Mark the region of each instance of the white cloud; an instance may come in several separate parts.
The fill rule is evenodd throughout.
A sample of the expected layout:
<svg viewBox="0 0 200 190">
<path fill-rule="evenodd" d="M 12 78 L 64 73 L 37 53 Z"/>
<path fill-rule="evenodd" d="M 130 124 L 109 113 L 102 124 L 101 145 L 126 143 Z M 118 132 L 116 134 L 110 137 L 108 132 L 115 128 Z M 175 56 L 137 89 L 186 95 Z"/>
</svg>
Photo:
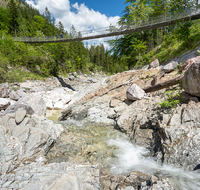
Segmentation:
<svg viewBox="0 0 200 190">
<path fill-rule="evenodd" d="M 38 9 L 39 9 L 40 13 L 44 13 L 45 7 L 48 7 L 49 11 L 53 14 L 57 22 L 60 21 L 62 22 L 66 30 L 69 32 L 72 25 L 76 26 L 75 27 L 76 31 L 84 31 L 89 29 L 90 28 L 95 28 L 95 29 L 99 28 L 108 27 L 110 24 L 115 25 L 118 21 L 120 17 L 118 16 L 111 17 L 107 17 L 106 15 L 92 9 L 90 9 L 84 4 L 80 4 L 76 3 L 71 5 L 69 0 L 37 0 L 35 1 L 31 0 L 25 1 L 30 4 L 34 7 Z M 88 43 L 95 42 L 96 44 L 103 43 L 104 43 L 104 40 L 108 40 L 105 38 L 103 39 L 99 39 L 88 41 Z"/>
</svg>

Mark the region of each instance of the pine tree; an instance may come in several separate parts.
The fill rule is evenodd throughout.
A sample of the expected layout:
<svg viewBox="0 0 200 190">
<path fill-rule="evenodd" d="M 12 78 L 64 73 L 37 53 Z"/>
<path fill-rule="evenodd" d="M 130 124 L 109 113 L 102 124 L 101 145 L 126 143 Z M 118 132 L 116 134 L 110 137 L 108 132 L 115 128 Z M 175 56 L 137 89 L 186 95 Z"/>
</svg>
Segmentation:
<svg viewBox="0 0 200 190">
<path fill-rule="evenodd" d="M 16 32 L 18 23 L 17 20 L 19 15 L 17 10 L 17 6 L 14 0 L 10 0 L 7 6 L 8 6 L 9 11 L 10 23 L 11 26 L 10 31 L 14 31 L 12 30 L 14 29 L 15 36 L 17 36 L 17 30 Z"/>
</svg>

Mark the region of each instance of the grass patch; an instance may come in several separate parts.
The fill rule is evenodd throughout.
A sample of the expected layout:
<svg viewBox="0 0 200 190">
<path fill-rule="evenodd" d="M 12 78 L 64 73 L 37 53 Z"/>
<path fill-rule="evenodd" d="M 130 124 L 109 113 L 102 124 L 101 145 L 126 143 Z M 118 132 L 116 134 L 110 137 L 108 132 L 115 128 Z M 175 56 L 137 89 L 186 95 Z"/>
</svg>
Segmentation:
<svg viewBox="0 0 200 190">
<path fill-rule="evenodd" d="M 1 69 L 3 70 L 3 75 L 0 79 L 0 83 L 9 82 L 7 83 L 20 82 L 24 82 L 26 80 L 43 80 L 48 77 L 47 76 L 41 73 L 37 73 L 31 72 L 27 70 L 22 67 L 16 67 L 18 66 L 10 68 L 8 69 L 7 67 L 6 69 L 0 68 Z"/>
</svg>

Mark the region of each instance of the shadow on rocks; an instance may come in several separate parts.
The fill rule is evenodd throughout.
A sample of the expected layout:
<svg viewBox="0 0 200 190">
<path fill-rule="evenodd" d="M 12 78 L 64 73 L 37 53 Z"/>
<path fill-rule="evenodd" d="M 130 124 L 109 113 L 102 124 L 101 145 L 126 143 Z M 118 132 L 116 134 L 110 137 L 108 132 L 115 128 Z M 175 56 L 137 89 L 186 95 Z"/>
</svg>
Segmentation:
<svg viewBox="0 0 200 190">
<path fill-rule="evenodd" d="M 70 87 L 72 86 L 68 84 L 62 79 L 64 78 L 56 77 L 62 86 L 62 87 L 66 87 L 74 91 L 76 90 L 72 87 Z"/>
</svg>

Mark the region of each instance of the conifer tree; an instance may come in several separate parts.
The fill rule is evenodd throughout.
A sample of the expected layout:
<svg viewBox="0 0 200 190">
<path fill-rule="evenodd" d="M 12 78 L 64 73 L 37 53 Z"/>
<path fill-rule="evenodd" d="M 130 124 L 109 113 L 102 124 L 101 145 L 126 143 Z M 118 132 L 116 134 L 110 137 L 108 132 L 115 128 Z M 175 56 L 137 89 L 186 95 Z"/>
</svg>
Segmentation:
<svg viewBox="0 0 200 190">
<path fill-rule="evenodd" d="M 18 21 L 17 23 L 18 15 L 19 15 L 17 10 L 17 6 L 14 0 L 10 0 L 7 6 L 8 6 L 9 12 L 10 21 L 11 25 L 10 23 L 11 26 L 10 31 L 14 30 L 13 29 L 14 27 L 15 36 L 17 35 L 16 31 L 17 29 Z"/>
</svg>

